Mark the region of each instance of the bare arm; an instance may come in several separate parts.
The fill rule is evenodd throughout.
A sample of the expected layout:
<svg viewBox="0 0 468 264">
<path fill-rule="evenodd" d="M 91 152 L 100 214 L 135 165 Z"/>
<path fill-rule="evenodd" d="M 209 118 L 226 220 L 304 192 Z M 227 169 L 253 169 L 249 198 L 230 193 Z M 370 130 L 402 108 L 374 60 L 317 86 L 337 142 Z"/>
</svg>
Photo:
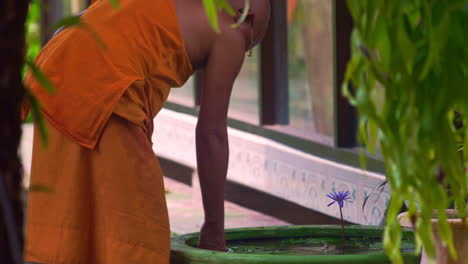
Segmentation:
<svg viewBox="0 0 468 264">
<path fill-rule="evenodd" d="M 205 70 L 200 112 L 196 129 L 196 138 L 197 160 L 200 183 L 205 214 L 204 224 L 201 231 L 199 246 L 201 248 L 224 251 L 225 247 L 224 224 L 224 188 L 228 166 L 229 154 L 227 131 L 227 115 L 230 96 L 233 84 L 242 66 L 245 54 L 245 41 L 240 32 L 228 29 L 215 42 L 209 56 Z"/>
</svg>

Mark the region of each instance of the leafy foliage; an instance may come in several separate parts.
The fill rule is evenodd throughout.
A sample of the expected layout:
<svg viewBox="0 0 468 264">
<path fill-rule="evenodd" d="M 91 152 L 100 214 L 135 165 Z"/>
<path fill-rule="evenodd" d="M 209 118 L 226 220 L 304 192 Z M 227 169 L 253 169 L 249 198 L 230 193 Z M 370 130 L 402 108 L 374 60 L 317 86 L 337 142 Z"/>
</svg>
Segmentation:
<svg viewBox="0 0 468 264">
<path fill-rule="evenodd" d="M 40 10 L 41 6 L 39 0 L 32 0 L 29 5 L 29 8 L 26 20 L 26 63 L 23 68 L 23 79 L 26 74 L 29 68 L 28 66 L 28 62 L 32 62 L 40 52 L 41 47 L 40 34 L 41 36 L 40 19 L 41 14 Z M 28 122 L 33 122 L 32 112 L 25 121 Z M 34 100 L 36 98 L 32 97 L 30 98 Z"/>
<path fill-rule="evenodd" d="M 40 17 L 40 7 L 39 0 L 33 0 L 30 4 L 28 13 L 26 21 L 26 44 L 27 48 L 26 59 L 32 62 L 38 54 L 40 50 L 41 46 L 40 39 L 40 27 L 39 23 Z M 24 67 L 23 72 L 23 77 L 26 72 L 28 68 Z"/>
<path fill-rule="evenodd" d="M 387 253 L 394 263 L 403 263 L 399 249 L 402 235 L 397 216 L 404 201 L 408 201 L 408 210 L 415 222 L 415 234 L 419 250 L 422 244 L 430 258 L 436 256 L 431 224 L 433 211 L 437 211 L 438 225 L 442 240 L 448 247 L 452 256 L 456 256 L 445 210 L 454 202 L 462 217 L 466 217 L 468 195 L 467 152 L 460 159 L 460 137 L 467 143 L 468 126 L 455 127 L 454 122 L 455 112 L 459 113 L 457 122 L 467 124 L 468 120 L 468 52 L 466 48 L 468 17 L 468 0 L 441 1 L 433 0 L 396 1 L 386 0 L 380 1 L 360 0 L 347 2 L 355 23 L 352 39 L 352 57 L 348 66 L 344 90 L 351 102 L 359 110 L 359 136 L 372 153 L 379 147 L 386 165 L 386 173 L 391 192 L 384 243 Z M 377 100 L 374 96 L 377 92 L 384 95 L 384 100 Z M 438 170 L 444 170 L 444 177 L 438 177 Z"/>
<path fill-rule="evenodd" d="M 55 93 L 56 91 L 53 85 L 50 81 L 40 69 L 33 61 L 27 60 L 26 59 L 26 64 L 30 69 L 32 73 L 38 82 L 50 93 Z"/>
<path fill-rule="evenodd" d="M 236 12 L 230 5 L 227 0 L 203 0 L 203 4 L 210 23 L 216 32 L 220 32 L 220 29 L 218 19 L 218 12 L 225 11 L 231 16 L 235 16 Z M 250 7 L 250 0 L 245 0 L 245 6 L 239 21 L 232 27 L 236 27 L 243 23 L 247 17 Z"/>
</svg>

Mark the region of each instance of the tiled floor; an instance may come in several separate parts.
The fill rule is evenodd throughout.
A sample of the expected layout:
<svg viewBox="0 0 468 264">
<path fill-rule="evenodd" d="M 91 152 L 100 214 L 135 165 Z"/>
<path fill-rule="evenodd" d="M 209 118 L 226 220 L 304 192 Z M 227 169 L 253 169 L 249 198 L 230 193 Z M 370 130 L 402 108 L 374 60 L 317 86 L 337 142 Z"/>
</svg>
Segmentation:
<svg viewBox="0 0 468 264">
<path fill-rule="evenodd" d="M 168 208 L 171 228 L 171 232 L 182 234 L 194 232 L 198 232 L 203 222 L 203 209 L 200 194 L 196 189 L 167 177 L 164 178 L 167 194 L 166 196 Z M 225 224 L 226 228 L 248 227 L 259 226 L 289 225 L 288 223 L 280 220 L 240 206 L 226 201 L 225 204 L 225 211 L 226 215 Z"/>
</svg>

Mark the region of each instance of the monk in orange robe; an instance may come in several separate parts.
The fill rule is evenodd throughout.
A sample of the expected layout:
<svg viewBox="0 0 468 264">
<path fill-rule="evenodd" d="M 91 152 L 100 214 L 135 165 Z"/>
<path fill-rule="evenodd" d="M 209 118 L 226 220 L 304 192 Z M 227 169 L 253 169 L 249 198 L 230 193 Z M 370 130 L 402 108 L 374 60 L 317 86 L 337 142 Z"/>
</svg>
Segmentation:
<svg viewBox="0 0 468 264">
<path fill-rule="evenodd" d="M 49 143 L 45 147 L 35 128 L 31 177 L 31 184 L 48 186 L 52 192 L 31 192 L 29 197 L 25 255 L 27 261 L 46 264 L 169 264 L 170 236 L 162 173 L 157 159 L 152 149 L 153 118 L 164 105 L 171 88 L 182 86 L 195 69 L 205 69 L 202 100 L 196 132 L 197 159 L 205 213 L 199 246 L 206 249 L 225 250 L 223 194 L 228 162 L 227 113 L 231 89 L 243 63 L 245 52 L 262 39 L 269 20 L 269 0 L 253 0 L 247 21 L 237 28 L 230 27 L 241 15 L 233 17 L 225 13 L 219 15 L 221 34 L 215 33 L 210 26 L 201 0 L 120 0 L 120 9 L 114 10 L 108 1 L 100 0 L 92 4 L 81 18 L 102 40 L 105 47 L 84 27 L 68 28 L 55 35 L 39 54 L 36 62 L 55 86 L 57 93 L 49 94 L 29 73 L 24 81 L 41 103 L 48 130 Z M 231 5 L 240 13 L 244 5 L 244 0 L 231 0 Z M 29 110 L 26 104 L 24 114 Z"/>
</svg>

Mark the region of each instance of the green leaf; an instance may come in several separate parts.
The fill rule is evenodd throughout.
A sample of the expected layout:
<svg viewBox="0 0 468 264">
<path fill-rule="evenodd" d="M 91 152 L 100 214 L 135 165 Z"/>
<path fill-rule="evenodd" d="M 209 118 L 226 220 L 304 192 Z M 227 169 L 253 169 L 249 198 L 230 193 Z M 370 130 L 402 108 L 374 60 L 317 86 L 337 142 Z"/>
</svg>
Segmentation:
<svg viewBox="0 0 468 264">
<path fill-rule="evenodd" d="M 397 37 L 399 44 L 399 49 L 401 50 L 401 54 L 405 63 L 404 62 L 405 66 L 407 72 L 411 74 L 413 69 L 414 60 L 415 56 L 414 45 L 408 35 L 404 26 L 403 21 L 399 22 L 401 23 L 398 23 Z M 404 18 L 402 16 L 401 20 Z"/>
<path fill-rule="evenodd" d="M 62 28 L 64 29 L 69 27 L 76 26 L 83 26 L 83 23 L 80 16 L 68 16 L 70 17 L 66 17 L 58 21 L 54 26 L 54 30 L 56 30 Z"/>
<path fill-rule="evenodd" d="M 53 85 L 50 81 L 45 75 L 42 71 L 33 61 L 28 60 L 27 59 L 26 64 L 31 70 L 31 73 L 39 84 L 50 93 L 54 93 L 57 91 L 56 90 Z"/>
<path fill-rule="evenodd" d="M 87 29 L 95 40 L 96 40 L 101 49 L 107 49 L 107 46 L 103 39 L 101 38 L 99 34 L 90 27 L 85 24 L 85 29 Z"/>
<path fill-rule="evenodd" d="M 442 242 L 444 246 L 448 246 L 449 251 L 452 257 L 456 260 L 458 256 L 457 255 L 454 244 L 453 243 L 453 237 L 451 228 L 447 221 L 447 216 L 445 210 L 445 208 L 440 208 L 443 210 L 438 210 L 438 230 L 440 231 L 440 235 L 442 239 Z"/>
<path fill-rule="evenodd" d="M 378 51 L 379 59 L 381 63 L 383 70 L 388 71 L 390 66 L 391 44 L 389 39 L 387 30 L 388 26 L 387 22 L 384 16 L 378 16 L 376 24 L 376 28 L 374 32 L 371 37 L 375 38 L 373 41 Z"/>
<path fill-rule="evenodd" d="M 226 0 L 219 0 L 218 2 L 218 6 L 220 10 L 224 10 L 225 11 L 231 16 L 235 16 L 237 13 Z"/>
<path fill-rule="evenodd" d="M 120 9 L 120 5 L 117 0 L 108 0 L 114 9 Z"/>
<path fill-rule="evenodd" d="M 205 8 L 206 13 L 208 17 L 208 19 L 215 32 L 219 33 L 220 32 L 219 21 L 218 23 L 217 13 L 217 9 L 214 0 L 203 0 L 203 4 Z"/>
<path fill-rule="evenodd" d="M 102 49 L 106 49 L 108 47 L 107 46 L 103 40 L 95 30 L 94 30 L 87 24 L 82 20 L 80 16 L 72 16 L 61 19 L 55 26 L 56 29 L 63 29 L 71 27 L 80 27 L 88 31 L 92 36 L 98 43 L 98 44 Z"/>
<path fill-rule="evenodd" d="M 375 151 L 378 147 L 377 137 L 378 131 L 378 129 L 375 123 L 373 122 L 369 122 L 367 126 L 368 128 L 368 146 L 369 152 L 373 155 L 375 155 Z"/>
<path fill-rule="evenodd" d="M 47 146 L 48 145 L 48 141 L 47 128 L 42 114 L 40 109 L 41 107 L 39 102 L 36 97 L 32 94 L 29 88 L 30 87 L 25 86 L 25 97 L 31 108 L 31 113 L 33 117 L 36 126 L 37 125 L 39 129 L 39 134 L 42 140 L 43 144 L 43 146 Z"/>
</svg>

